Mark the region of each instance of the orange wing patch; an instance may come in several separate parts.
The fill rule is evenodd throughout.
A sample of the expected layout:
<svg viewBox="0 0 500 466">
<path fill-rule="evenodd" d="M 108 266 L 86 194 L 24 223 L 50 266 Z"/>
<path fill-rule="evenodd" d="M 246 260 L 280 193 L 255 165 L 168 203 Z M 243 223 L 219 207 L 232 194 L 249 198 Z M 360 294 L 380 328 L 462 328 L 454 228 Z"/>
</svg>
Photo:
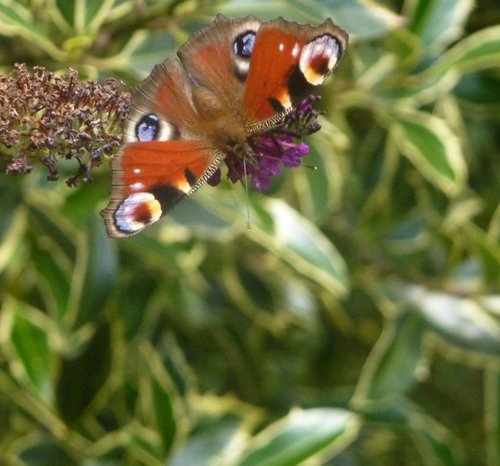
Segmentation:
<svg viewBox="0 0 500 466">
<path fill-rule="evenodd" d="M 110 203 L 101 213 L 105 221 L 108 234 L 113 237 L 126 237 L 137 233 L 156 221 L 188 195 L 195 191 L 204 181 L 210 177 L 223 160 L 223 155 L 207 146 L 204 141 L 175 140 L 166 142 L 162 141 L 139 142 L 126 144 L 122 151 L 113 161 L 114 182 Z"/>
</svg>

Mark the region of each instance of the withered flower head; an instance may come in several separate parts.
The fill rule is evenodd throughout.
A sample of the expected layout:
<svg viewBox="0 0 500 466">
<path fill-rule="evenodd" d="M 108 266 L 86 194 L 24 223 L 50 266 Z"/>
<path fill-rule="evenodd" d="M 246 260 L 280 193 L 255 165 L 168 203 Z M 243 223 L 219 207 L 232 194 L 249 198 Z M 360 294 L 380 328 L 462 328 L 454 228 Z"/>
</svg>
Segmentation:
<svg viewBox="0 0 500 466">
<path fill-rule="evenodd" d="M 128 112 L 130 104 L 130 94 L 120 91 L 120 84 L 114 80 L 109 80 L 103 85 L 90 81 L 80 81 L 76 70 L 70 69 L 62 76 L 58 76 L 40 66 L 34 67 L 31 74 L 24 64 L 16 64 L 10 74 L 0 77 L 0 155 L 11 159 L 6 170 L 7 174 L 28 173 L 32 170 L 31 163 L 38 161 L 47 167 L 49 172 L 48 179 L 55 181 L 58 177 L 57 159 L 76 159 L 78 163 L 78 172 L 66 182 L 71 186 L 82 180 L 91 180 L 91 169 L 101 162 L 101 155 L 110 153 L 121 144 L 123 122 Z"/>
</svg>

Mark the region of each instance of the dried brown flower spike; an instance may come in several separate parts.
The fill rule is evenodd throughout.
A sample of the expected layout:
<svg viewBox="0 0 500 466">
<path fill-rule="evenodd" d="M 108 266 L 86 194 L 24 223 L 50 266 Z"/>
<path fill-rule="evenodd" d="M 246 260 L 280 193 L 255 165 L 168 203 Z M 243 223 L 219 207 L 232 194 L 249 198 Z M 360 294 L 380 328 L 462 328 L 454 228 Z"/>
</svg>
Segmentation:
<svg viewBox="0 0 500 466">
<path fill-rule="evenodd" d="M 38 161 L 47 167 L 49 181 L 58 179 L 57 159 L 76 159 L 79 165 L 77 174 L 66 181 L 70 185 L 75 185 L 80 180 L 91 180 L 91 169 L 100 163 L 102 154 L 110 154 L 121 145 L 123 123 L 130 107 L 130 93 L 119 91 L 120 85 L 116 80 L 109 80 L 103 85 L 90 81 L 80 81 L 76 70 L 70 69 L 62 76 L 58 76 L 40 66 L 34 67 L 31 74 L 24 64 L 16 64 L 10 74 L 0 77 L 0 156 L 9 157 L 11 161 L 5 171 L 10 174 L 29 173 L 32 168 L 31 163 Z"/>
</svg>

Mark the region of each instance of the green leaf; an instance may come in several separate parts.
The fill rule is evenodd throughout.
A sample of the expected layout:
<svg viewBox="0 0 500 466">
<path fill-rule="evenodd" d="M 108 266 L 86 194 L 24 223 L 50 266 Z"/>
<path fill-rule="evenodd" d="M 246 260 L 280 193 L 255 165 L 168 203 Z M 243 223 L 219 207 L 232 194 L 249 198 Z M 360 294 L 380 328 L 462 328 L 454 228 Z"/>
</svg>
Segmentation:
<svg viewBox="0 0 500 466">
<path fill-rule="evenodd" d="M 450 431 L 446 429 L 430 417 L 419 413 L 416 413 L 412 415 L 408 426 L 411 430 L 416 445 L 419 449 L 421 456 L 424 465 L 433 466 L 465 466 L 465 460 L 462 446 L 458 440 L 454 437 Z"/>
<path fill-rule="evenodd" d="M 355 396 L 359 401 L 374 400 L 397 396 L 405 393 L 415 384 L 417 366 L 422 357 L 422 341 L 425 329 L 424 321 L 417 312 L 402 308 L 399 316 L 393 320 L 386 323 L 383 332 L 368 358 L 361 374 Z"/>
<path fill-rule="evenodd" d="M 9 330 L 8 341 L 2 342 L 10 347 L 10 361 L 13 365 L 12 372 L 21 383 L 31 389 L 39 399 L 49 402 L 53 396 L 50 376 L 52 365 L 52 354 L 49 346 L 50 330 L 49 332 L 50 323 L 45 315 L 40 311 L 10 297 L 6 296 L 3 300 L 2 307 L 2 327 Z"/>
<path fill-rule="evenodd" d="M 286 466 L 299 465 L 304 461 L 321 453 L 326 449 L 334 449 L 338 451 L 352 441 L 357 432 L 358 424 L 355 416 L 350 412 L 342 409 L 324 408 L 316 408 L 307 410 L 295 409 L 287 416 L 271 425 L 251 440 L 249 448 L 238 462 L 238 466 Z"/>
<path fill-rule="evenodd" d="M 491 465 L 500 464 L 500 373 L 499 368 L 492 364 L 486 368 L 484 380 L 484 391 L 485 395 L 484 404 L 484 420 L 486 440 L 486 448 L 487 464 Z"/>
<path fill-rule="evenodd" d="M 75 196 L 73 192 L 62 208 L 58 210 L 44 202 L 40 202 L 31 209 L 32 230 L 32 259 L 39 276 L 37 284 L 43 291 L 47 308 L 68 327 L 80 326 L 88 322 L 101 313 L 111 293 L 118 271 L 116 243 L 111 241 L 105 233 L 102 221 L 98 216 L 95 208 L 88 204 L 84 210 L 79 204 L 79 196 Z"/>
<path fill-rule="evenodd" d="M 107 66 L 132 75 L 138 80 L 144 79 L 151 71 L 155 65 L 160 63 L 167 57 L 175 54 L 179 44 L 175 37 L 168 31 L 153 31 L 137 30 L 132 33 L 128 42 L 118 55 L 103 59 Z"/>
<path fill-rule="evenodd" d="M 108 299 L 113 292 L 118 273 L 118 263 L 116 243 L 111 241 L 107 236 L 101 219 L 92 211 L 84 236 L 80 244 L 80 260 L 85 264 L 75 272 L 81 279 L 73 281 L 74 289 L 79 288 L 80 302 L 76 325 L 80 326 L 92 321 L 103 312 Z"/>
<path fill-rule="evenodd" d="M 234 17 L 252 14 L 265 19 L 272 19 L 286 12 L 286 19 L 293 20 L 303 23 L 319 23 L 330 17 L 341 27 L 358 38 L 366 38 L 378 37 L 384 34 L 389 30 L 402 24 L 404 19 L 380 5 L 370 4 L 361 0 L 316 0 L 305 2 L 298 0 L 282 0 L 271 2 L 260 0 L 248 0 L 244 2 L 233 0 L 229 0 L 220 7 L 221 13 Z"/>
<path fill-rule="evenodd" d="M 100 391 L 110 374 L 112 354 L 111 337 L 111 330 L 108 323 L 103 323 L 96 328 L 90 340 L 80 354 L 65 356 L 61 362 L 56 387 L 56 396 L 57 404 L 61 417 L 68 423 L 76 422 L 89 406 L 92 401 Z"/>
<path fill-rule="evenodd" d="M 301 274 L 320 285 L 330 292 L 336 295 L 341 295 L 346 292 L 348 285 L 347 271 L 344 261 L 334 246 L 315 225 L 287 204 L 280 199 L 263 199 L 260 203 L 254 202 L 251 206 L 250 218 L 251 224 L 247 233 L 248 237 L 271 252 Z M 223 205 L 234 215 L 239 216 L 240 222 L 245 221 L 244 203 L 235 206 L 233 202 Z M 220 204 L 216 205 L 214 210 L 219 210 Z"/>
<path fill-rule="evenodd" d="M 385 423 L 387 426 L 392 425 L 401 428 L 407 427 L 410 422 L 411 416 L 414 412 L 419 412 L 422 410 L 405 397 L 396 396 L 392 398 L 388 398 L 374 402 L 370 401 L 364 404 L 364 400 L 354 400 L 354 404 L 359 414 L 363 416 L 363 420 L 369 423 Z M 361 401 L 361 403 L 356 402 Z"/>
<path fill-rule="evenodd" d="M 242 427 L 240 419 L 232 419 L 212 420 L 205 430 L 196 433 L 188 439 L 181 449 L 176 449 L 175 453 L 169 462 L 169 466 L 180 466 L 204 464 L 209 465 L 216 464 L 227 457 L 227 465 L 234 456 L 235 444 L 231 442 L 238 442 L 240 437 Z"/>
<path fill-rule="evenodd" d="M 24 245 L 25 235 L 28 225 L 27 223 L 28 217 L 24 208 L 20 208 L 16 209 L 10 206 L 5 202 L 1 202 L 5 209 L 0 222 L 0 236 L 2 239 L 0 245 L 0 274 L 11 268 L 15 268 L 20 265 L 20 253 L 22 254 Z M 6 202 L 6 199 L 0 195 L 1 200 Z"/>
<path fill-rule="evenodd" d="M 488 236 L 482 229 L 471 223 L 466 226 L 466 231 L 472 243 L 474 249 L 480 258 L 484 273 L 483 273 L 485 284 L 495 287 L 500 282 L 500 246 L 498 242 Z"/>
<path fill-rule="evenodd" d="M 463 33 L 464 25 L 474 5 L 473 0 L 422 0 L 424 1 L 409 2 L 410 7 L 413 11 L 407 12 L 410 19 L 409 29 L 419 35 L 426 48 L 436 52 L 440 51 L 451 42 L 459 38 Z"/>
<path fill-rule="evenodd" d="M 193 202 L 202 202 L 211 214 L 238 231 L 245 232 L 251 240 L 262 247 L 267 249 L 275 256 L 312 281 L 317 283 L 333 294 L 340 296 L 346 292 L 348 285 L 347 271 L 342 257 L 327 237 L 310 221 L 283 201 L 269 198 L 259 198 L 257 193 L 252 193 L 251 197 L 246 199 L 237 191 L 233 189 L 228 192 L 218 189 L 207 189 L 198 192 Z M 192 228 L 201 228 L 201 225 L 195 227 L 193 223 L 201 220 L 198 218 L 192 218 Z"/>
<path fill-rule="evenodd" d="M 60 61 L 64 61 L 66 54 L 56 46 L 39 28 L 35 19 L 32 14 L 19 3 L 14 2 L 10 4 L 0 4 L 0 24 L 3 34 L 7 33 L 12 36 L 18 36 L 32 44 L 40 48 L 53 58 Z"/>
<path fill-rule="evenodd" d="M 22 461 L 22 464 L 28 466 L 76 466 L 82 464 L 66 451 L 60 445 L 49 438 L 40 438 L 37 443 L 30 445 L 30 442 L 22 442 L 27 443 L 24 447 L 19 456 Z"/>
<path fill-rule="evenodd" d="M 391 30 L 402 26 L 405 22 L 405 18 L 396 14 L 378 3 L 361 0 L 325 0 L 321 2 L 323 8 L 321 11 L 325 18 L 334 12 L 334 18 L 341 27 L 358 39 L 366 40 L 380 37 L 386 34 Z M 300 2 L 307 8 L 310 6 L 306 3 Z"/>
<path fill-rule="evenodd" d="M 32 248 L 31 255 L 32 266 L 37 276 L 37 285 L 42 293 L 46 308 L 54 319 L 58 320 L 62 323 L 66 318 L 70 309 L 68 305 L 70 299 L 71 289 L 71 279 L 72 271 L 67 262 L 67 259 L 49 238 L 44 238 L 47 240 L 41 244 L 37 241 Z"/>
<path fill-rule="evenodd" d="M 203 204 L 196 200 L 196 198 L 189 198 L 171 213 L 171 218 L 179 225 L 178 230 L 173 228 L 172 225 L 164 225 L 161 229 L 161 234 L 167 237 L 172 237 L 172 230 L 177 238 L 181 237 L 188 238 L 192 235 L 200 239 L 221 242 L 233 241 L 239 230 L 232 223 L 222 218 Z"/>
<path fill-rule="evenodd" d="M 449 71 L 457 75 L 500 66 L 500 26 L 493 26 L 493 27 L 482 29 L 460 41 L 446 52 L 430 67 L 417 77 L 425 81 L 445 76 Z"/>
<path fill-rule="evenodd" d="M 385 241 L 388 247 L 392 250 L 399 253 L 408 253 L 428 247 L 429 237 L 425 220 L 422 216 L 413 212 L 406 217 L 400 219 L 388 233 L 385 237 Z"/>
<path fill-rule="evenodd" d="M 401 152 L 407 157 L 428 180 L 450 196 L 456 195 L 463 189 L 467 174 L 467 171 L 458 137 L 453 133 L 445 121 L 432 115 L 421 112 L 413 111 L 411 112 L 398 112 L 395 117 L 394 124 L 391 129 L 392 135 Z"/>
<path fill-rule="evenodd" d="M 293 170 L 290 174 L 293 178 L 297 199 L 303 213 L 311 220 L 323 219 L 331 215 L 332 210 L 338 210 L 344 180 L 339 153 L 348 149 L 349 142 L 346 135 L 325 118 L 321 118 L 320 122 L 322 130 L 310 138 L 311 152 L 305 160 L 305 166 L 299 170 Z M 313 166 L 315 169 L 308 168 Z"/>
<path fill-rule="evenodd" d="M 419 286 L 409 286 L 405 287 L 400 285 L 398 289 L 402 296 L 410 303 L 419 309 L 423 317 L 436 334 L 447 341 L 465 350 L 471 350 L 486 355 L 500 355 L 500 303 L 491 296 L 480 296 L 473 298 L 464 298 L 448 293 L 432 291 Z"/>
<path fill-rule="evenodd" d="M 463 448 L 460 442 L 451 431 L 444 427 L 431 417 L 420 407 L 404 398 L 397 397 L 381 401 L 357 405 L 365 420 L 370 423 L 383 423 L 387 426 L 392 425 L 397 429 L 408 429 L 419 451 L 422 464 L 430 466 L 464 466 Z"/>
<path fill-rule="evenodd" d="M 146 409 L 145 414 L 150 424 L 158 434 L 161 444 L 158 450 L 158 459 L 165 460 L 174 442 L 177 431 L 177 427 L 176 418 L 181 415 L 180 407 L 175 405 L 175 391 L 174 386 L 166 370 L 158 353 L 150 346 L 145 346 L 143 349 L 145 367 L 147 367 L 147 383 L 141 391 L 142 404 Z"/>
<path fill-rule="evenodd" d="M 117 295 L 117 309 L 119 309 L 119 316 L 124 326 L 124 333 L 127 341 L 131 341 L 141 332 L 143 323 L 147 320 L 151 302 L 156 296 L 155 292 L 157 287 L 157 283 L 144 275 L 141 269 L 130 275 L 126 281 L 123 281 L 115 291 Z M 130 289 L 134 289 L 134 293 L 129 293 Z"/>
<path fill-rule="evenodd" d="M 250 229 L 248 235 L 258 243 L 267 247 L 275 254 L 302 274 L 321 285 L 334 294 L 341 295 L 347 291 L 347 271 L 343 259 L 330 241 L 310 222 L 291 207 L 281 200 L 268 200 L 264 203 L 265 211 L 256 211 L 256 224 L 254 229 Z"/>
<path fill-rule="evenodd" d="M 462 77 L 455 87 L 454 90 L 454 94 L 460 99 L 466 103 L 481 106 L 485 108 L 491 107 L 492 112 L 496 108 L 500 108 L 500 93 L 497 91 L 500 87 L 500 77 L 494 74 L 490 75 L 486 75 L 482 73 L 472 73 Z"/>
<path fill-rule="evenodd" d="M 72 1 L 64 0 L 57 0 L 56 4 L 61 14 L 65 19 L 67 23 L 71 25 L 76 33 L 81 34 L 86 32 L 88 26 L 99 12 L 101 15 L 108 13 L 114 2 L 114 0 L 107 0 L 103 1 L 99 0 L 76 0 Z"/>
</svg>

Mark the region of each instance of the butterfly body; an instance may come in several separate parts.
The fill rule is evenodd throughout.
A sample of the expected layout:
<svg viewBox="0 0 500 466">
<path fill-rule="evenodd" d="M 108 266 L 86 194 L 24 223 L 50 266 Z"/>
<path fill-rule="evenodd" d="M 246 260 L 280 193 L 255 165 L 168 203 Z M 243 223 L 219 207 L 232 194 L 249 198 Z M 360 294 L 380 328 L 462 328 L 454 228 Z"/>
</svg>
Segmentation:
<svg viewBox="0 0 500 466">
<path fill-rule="evenodd" d="M 253 16 L 234 20 L 218 15 L 214 22 L 193 35 L 179 50 L 176 57 L 171 57 L 155 67 L 149 77 L 132 92 L 132 106 L 124 130 L 124 144 L 112 163 L 113 185 L 110 203 L 102 212 L 108 233 L 111 237 L 126 237 L 137 233 L 157 220 L 180 201 L 191 194 L 212 177 L 223 161 L 235 170 L 242 164 L 255 164 L 256 153 L 262 143 L 259 137 L 274 128 L 279 128 L 301 99 L 325 81 L 343 56 L 347 45 L 347 34 L 328 20 L 318 26 L 301 25 L 280 19 L 264 22 Z"/>
</svg>

